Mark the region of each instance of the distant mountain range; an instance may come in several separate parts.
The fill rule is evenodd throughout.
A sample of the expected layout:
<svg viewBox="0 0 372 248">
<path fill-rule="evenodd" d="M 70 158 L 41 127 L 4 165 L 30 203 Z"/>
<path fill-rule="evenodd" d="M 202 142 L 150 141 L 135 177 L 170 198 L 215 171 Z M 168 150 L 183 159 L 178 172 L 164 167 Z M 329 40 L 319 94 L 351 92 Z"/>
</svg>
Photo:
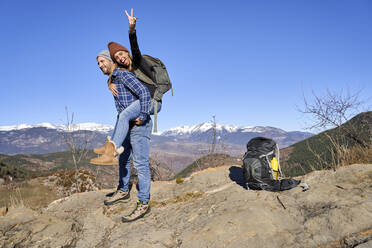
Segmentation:
<svg viewBox="0 0 372 248">
<path fill-rule="evenodd" d="M 155 161 L 163 162 L 171 167 L 176 173 L 180 172 L 189 165 L 190 170 L 184 173 L 194 172 L 196 162 L 197 169 L 205 168 L 197 158 L 202 158 L 206 166 L 215 166 L 219 164 L 234 163 L 246 150 L 246 143 L 253 137 L 261 136 L 274 139 L 280 145 L 280 159 L 283 171 L 288 176 L 302 175 L 315 169 L 334 168 L 340 159 L 346 159 L 349 163 L 370 162 L 372 158 L 371 146 L 372 138 L 372 111 L 359 114 L 338 128 L 330 129 L 316 135 L 305 132 L 289 132 L 273 127 L 243 127 L 205 123 L 192 126 L 183 126 L 171 129 L 152 135 L 150 155 Z M 84 135 L 90 140 L 90 148 L 102 145 L 107 135 L 111 134 L 113 126 L 91 123 L 84 123 L 68 128 L 47 123 L 36 125 L 23 125 L 0 127 L 0 162 L 13 165 L 25 164 L 27 169 L 38 171 L 40 166 L 49 167 L 63 166 L 68 164 L 68 153 L 52 153 L 59 151 L 68 150 L 62 137 L 63 133 L 78 137 Z M 223 155 L 210 156 L 214 132 L 216 136 L 216 146 L 215 153 L 229 154 L 231 156 Z M 341 150 L 341 155 L 337 150 L 336 143 Z M 11 156 L 1 154 L 17 154 L 21 155 Z M 358 145 L 363 144 L 363 149 L 358 149 Z M 40 155 L 34 153 L 49 153 Z M 95 156 L 91 151 L 90 157 Z"/>
<path fill-rule="evenodd" d="M 75 124 L 68 128 L 62 125 L 55 125 L 48 123 L 41 123 L 36 125 L 32 125 L 24 124 L 12 126 L 4 126 L 0 127 L 0 154 L 14 155 L 15 154 L 42 154 L 59 152 L 69 150 L 62 135 L 68 134 L 78 139 L 89 141 L 88 150 L 103 145 L 107 136 L 112 134 L 113 126 L 93 123 L 85 123 Z M 167 130 L 161 133 L 152 134 L 150 155 L 151 157 L 172 167 L 177 173 L 190 164 L 196 159 L 211 152 L 214 129 L 212 123 L 203 123 L 193 126 L 183 126 Z M 314 134 L 303 132 L 287 132 L 281 129 L 270 127 L 241 127 L 229 125 L 221 125 L 217 124 L 215 128 L 216 132 L 216 140 L 215 153 L 226 153 L 233 156 L 241 156 L 246 150 L 246 144 L 252 137 L 262 136 L 272 138 L 277 141 L 280 147 L 286 147 L 311 136 Z"/>
<path fill-rule="evenodd" d="M 44 122 L 46 123 L 41 123 L 33 125 L 27 124 L 23 124 L 8 126 L 0 126 L 0 131 L 13 131 L 27 129 L 44 127 L 42 128 L 53 129 L 60 131 L 65 131 L 70 130 L 74 131 L 81 130 L 93 131 L 102 132 L 104 133 L 112 131 L 114 127 L 110 125 L 101 124 L 93 123 L 88 123 L 72 124 L 68 127 L 65 125 L 57 125 L 48 123 Z"/>
<path fill-rule="evenodd" d="M 265 127 L 261 126 L 247 127 L 228 125 L 220 125 L 218 124 L 214 127 L 212 123 L 203 123 L 193 126 L 183 126 L 175 128 L 162 132 L 161 136 L 167 137 L 171 137 L 177 140 L 184 140 L 196 142 L 204 141 L 206 143 L 211 143 L 213 139 L 213 130 L 216 129 L 216 139 L 221 143 L 240 145 L 245 145 L 252 137 L 262 136 L 272 138 L 278 143 L 280 147 L 286 147 L 306 138 L 313 136 L 313 134 L 308 132 L 301 132 L 297 131 L 287 132 L 281 129 L 267 126 Z"/>
<path fill-rule="evenodd" d="M 74 124 L 68 128 L 62 125 L 55 125 L 48 123 L 42 123 L 34 125 L 25 124 L 10 126 L 0 126 L 0 153 L 5 154 L 17 154 L 24 153 L 39 154 L 57 152 L 62 151 L 67 149 L 62 134 L 70 129 L 76 135 L 84 135 L 90 142 L 89 149 L 103 144 L 107 135 L 111 135 L 114 126 L 94 123 L 86 123 Z M 262 136 L 273 138 L 281 147 L 285 147 L 312 136 L 314 134 L 305 132 L 287 132 L 281 129 L 272 127 L 242 127 L 230 125 L 222 125 L 216 124 L 216 134 L 217 144 L 227 144 L 243 146 L 253 137 Z M 170 129 L 163 132 L 152 135 L 152 142 L 157 148 L 161 148 L 164 143 L 171 142 L 175 142 L 179 144 L 188 143 L 211 144 L 213 139 L 213 132 L 214 128 L 212 123 L 203 123 L 193 126 L 183 126 Z"/>
</svg>

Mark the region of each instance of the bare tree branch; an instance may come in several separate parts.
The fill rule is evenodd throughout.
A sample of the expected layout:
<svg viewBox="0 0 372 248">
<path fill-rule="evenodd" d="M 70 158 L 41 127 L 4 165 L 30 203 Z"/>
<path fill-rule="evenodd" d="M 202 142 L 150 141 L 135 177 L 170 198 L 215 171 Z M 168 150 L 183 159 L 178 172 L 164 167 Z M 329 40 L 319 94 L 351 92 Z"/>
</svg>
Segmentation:
<svg viewBox="0 0 372 248">
<path fill-rule="evenodd" d="M 325 94 L 321 96 L 312 91 L 312 97 L 310 101 L 303 92 L 303 100 L 304 106 L 302 109 L 298 108 L 298 111 L 308 116 L 312 119 L 312 124 L 307 127 L 307 129 L 314 130 L 323 131 L 330 128 L 335 128 L 330 132 L 324 133 L 325 137 L 328 141 L 328 146 L 324 151 L 320 151 L 314 147 L 310 147 L 309 143 L 307 143 L 307 148 L 315 157 L 317 161 L 314 161 L 323 168 L 326 166 L 330 166 L 334 169 L 339 166 L 345 165 L 348 161 L 347 157 L 352 147 L 356 146 L 363 150 L 364 149 L 369 149 L 371 145 L 370 141 L 366 140 L 365 134 L 360 131 L 366 128 L 366 123 L 349 122 L 351 118 L 359 114 L 366 101 L 360 99 L 361 90 L 352 93 L 348 90 L 331 91 L 327 89 Z M 326 159 L 326 155 L 329 156 L 330 160 Z"/>
<path fill-rule="evenodd" d="M 80 190 L 81 186 L 80 188 L 78 177 L 79 169 L 79 164 L 83 158 L 85 158 L 88 152 L 88 145 L 93 136 L 92 136 L 90 140 L 85 129 L 83 133 L 82 131 L 78 126 L 74 125 L 73 120 L 74 122 L 74 113 L 71 114 L 71 119 L 70 116 L 67 106 L 65 107 L 66 117 L 65 131 L 61 132 L 61 135 L 71 153 L 72 159 L 75 169 L 75 180 L 77 185 L 77 189 Z M 76 126 L 77 130 L 73 127 Z"/>
</svg>

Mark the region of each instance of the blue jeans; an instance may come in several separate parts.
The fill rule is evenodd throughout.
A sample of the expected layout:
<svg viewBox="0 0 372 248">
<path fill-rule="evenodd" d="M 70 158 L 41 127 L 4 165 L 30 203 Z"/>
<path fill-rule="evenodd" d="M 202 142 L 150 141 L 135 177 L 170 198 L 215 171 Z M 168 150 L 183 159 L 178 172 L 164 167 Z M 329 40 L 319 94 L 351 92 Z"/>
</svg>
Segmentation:
<svg viewBox="0 0 372 248">
<path fill-rule="evenodd" d="M 132 103 L 119 114 L 116 122 L 114 130 L 112 135 L 111 140 L 116 144 L 117 148 L 122 144 L 128 132 L 130 120 L 134 119 L 138 117 L 140 113 L 140 102 L 141 101 L 137 100 Z M 154 111 L 155 105 L 153 102 L 150 112 L 150 114 L 154 114 Z M 158 102 L 158 112 L 160 112 L 161 108 L 161 102 Z"/>
<path fill-rule="evenodd" d="M 122 145 L 124 148 L 124 152 L 119 155 L 119 182 L 118 189 L 125 191 L 129 191 L 130 169 L 130 159 L 133 155 L 133 163 L 134 167 L 137 171 L 138 175 L 138 200 L 144 202 L 148 202 L 150 198 L 150 189 L 151 177 L 149 159 L 150 141 L 150 137 L 152 130 L 152 121 L 150 117 L 140 126 L 135 125 L 129 129 L 128 135 L 126 136 Z"/>
</svg>

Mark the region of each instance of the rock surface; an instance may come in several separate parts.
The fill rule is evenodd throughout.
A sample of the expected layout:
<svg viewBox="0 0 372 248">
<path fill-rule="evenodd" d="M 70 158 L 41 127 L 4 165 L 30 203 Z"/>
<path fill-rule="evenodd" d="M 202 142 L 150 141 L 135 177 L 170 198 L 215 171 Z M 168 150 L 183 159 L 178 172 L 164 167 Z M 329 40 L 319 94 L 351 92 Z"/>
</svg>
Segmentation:
<svg viewBox="0 0 372 248">
<path fill-rule="evenodd" d="M 109 208 L 102 206 L 105 196 L 109 191 L 105 190 L 81 193 L 57 200 L 41 211 L 35 211 L 25 208 L 10 209 L 6 215 L 0 218 L 0 247 L 147 247 L 151 248 L 170 247 L 194 248 L 205 247 L 315 247 L 370 247 L 372 238 L 372 165 L 353 165 L 333 171 L 317 171 L 303 177 L 310 186 L 310 190 L 303 192 L 300 187 L 278 193 L 248 190 L 243 187 L 241 174 L 242 170 L 239 166 L 228 166 L 209 169 L 194 174 L 182 182 L 168 181 L 152 182 L 151 198 L 151 213 L 144 218 L 132 223 L 121 223 L 121 216 L 130 212 L 135 207 L 136 193 L 133 188 L 131 202 L 118 204 Z"/>
</svg>

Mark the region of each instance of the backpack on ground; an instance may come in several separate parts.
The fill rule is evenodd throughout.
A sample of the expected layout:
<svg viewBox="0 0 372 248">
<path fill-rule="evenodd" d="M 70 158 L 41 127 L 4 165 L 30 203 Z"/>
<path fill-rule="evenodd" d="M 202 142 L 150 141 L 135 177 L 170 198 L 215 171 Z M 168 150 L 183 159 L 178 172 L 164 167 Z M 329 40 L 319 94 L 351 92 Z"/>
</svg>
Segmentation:
<svg viewBox="0 0 372 248">
<path fill-rule="evenodd" d="M 151 84 L 156 86 L 156 88 L 153 96 L 155 108 L 154 119 L 154 132 L 157 132 L 157 102 L 162 100 L 162 97 L 170 88 L 173 96 L 173 91 L 172 84 L 169 77 L 166 67 L 163 62 L 159 59 L 148 55 L 141 56 L 148 62 L 151 67 L 151 71 L 156 82 L 153 82 L 150 77 L 143 72 L 139 69 L 134 70 L 135 76 L 140 80 L 146 83 Z"/>
<path fill-rule="evenodd" d="M 279 156 L 279 147 L 274 140 L 262 137 L 258 137 L 250 140 L 247 144 L 247 151 L 243 158 L 243 175 L 248 188 L 258 190 L 278 191 L 287 190 L 297 186 L 302 181 L 291 179 L 282 179 L 283 175 L 280 167 Z"/>
</svg>

